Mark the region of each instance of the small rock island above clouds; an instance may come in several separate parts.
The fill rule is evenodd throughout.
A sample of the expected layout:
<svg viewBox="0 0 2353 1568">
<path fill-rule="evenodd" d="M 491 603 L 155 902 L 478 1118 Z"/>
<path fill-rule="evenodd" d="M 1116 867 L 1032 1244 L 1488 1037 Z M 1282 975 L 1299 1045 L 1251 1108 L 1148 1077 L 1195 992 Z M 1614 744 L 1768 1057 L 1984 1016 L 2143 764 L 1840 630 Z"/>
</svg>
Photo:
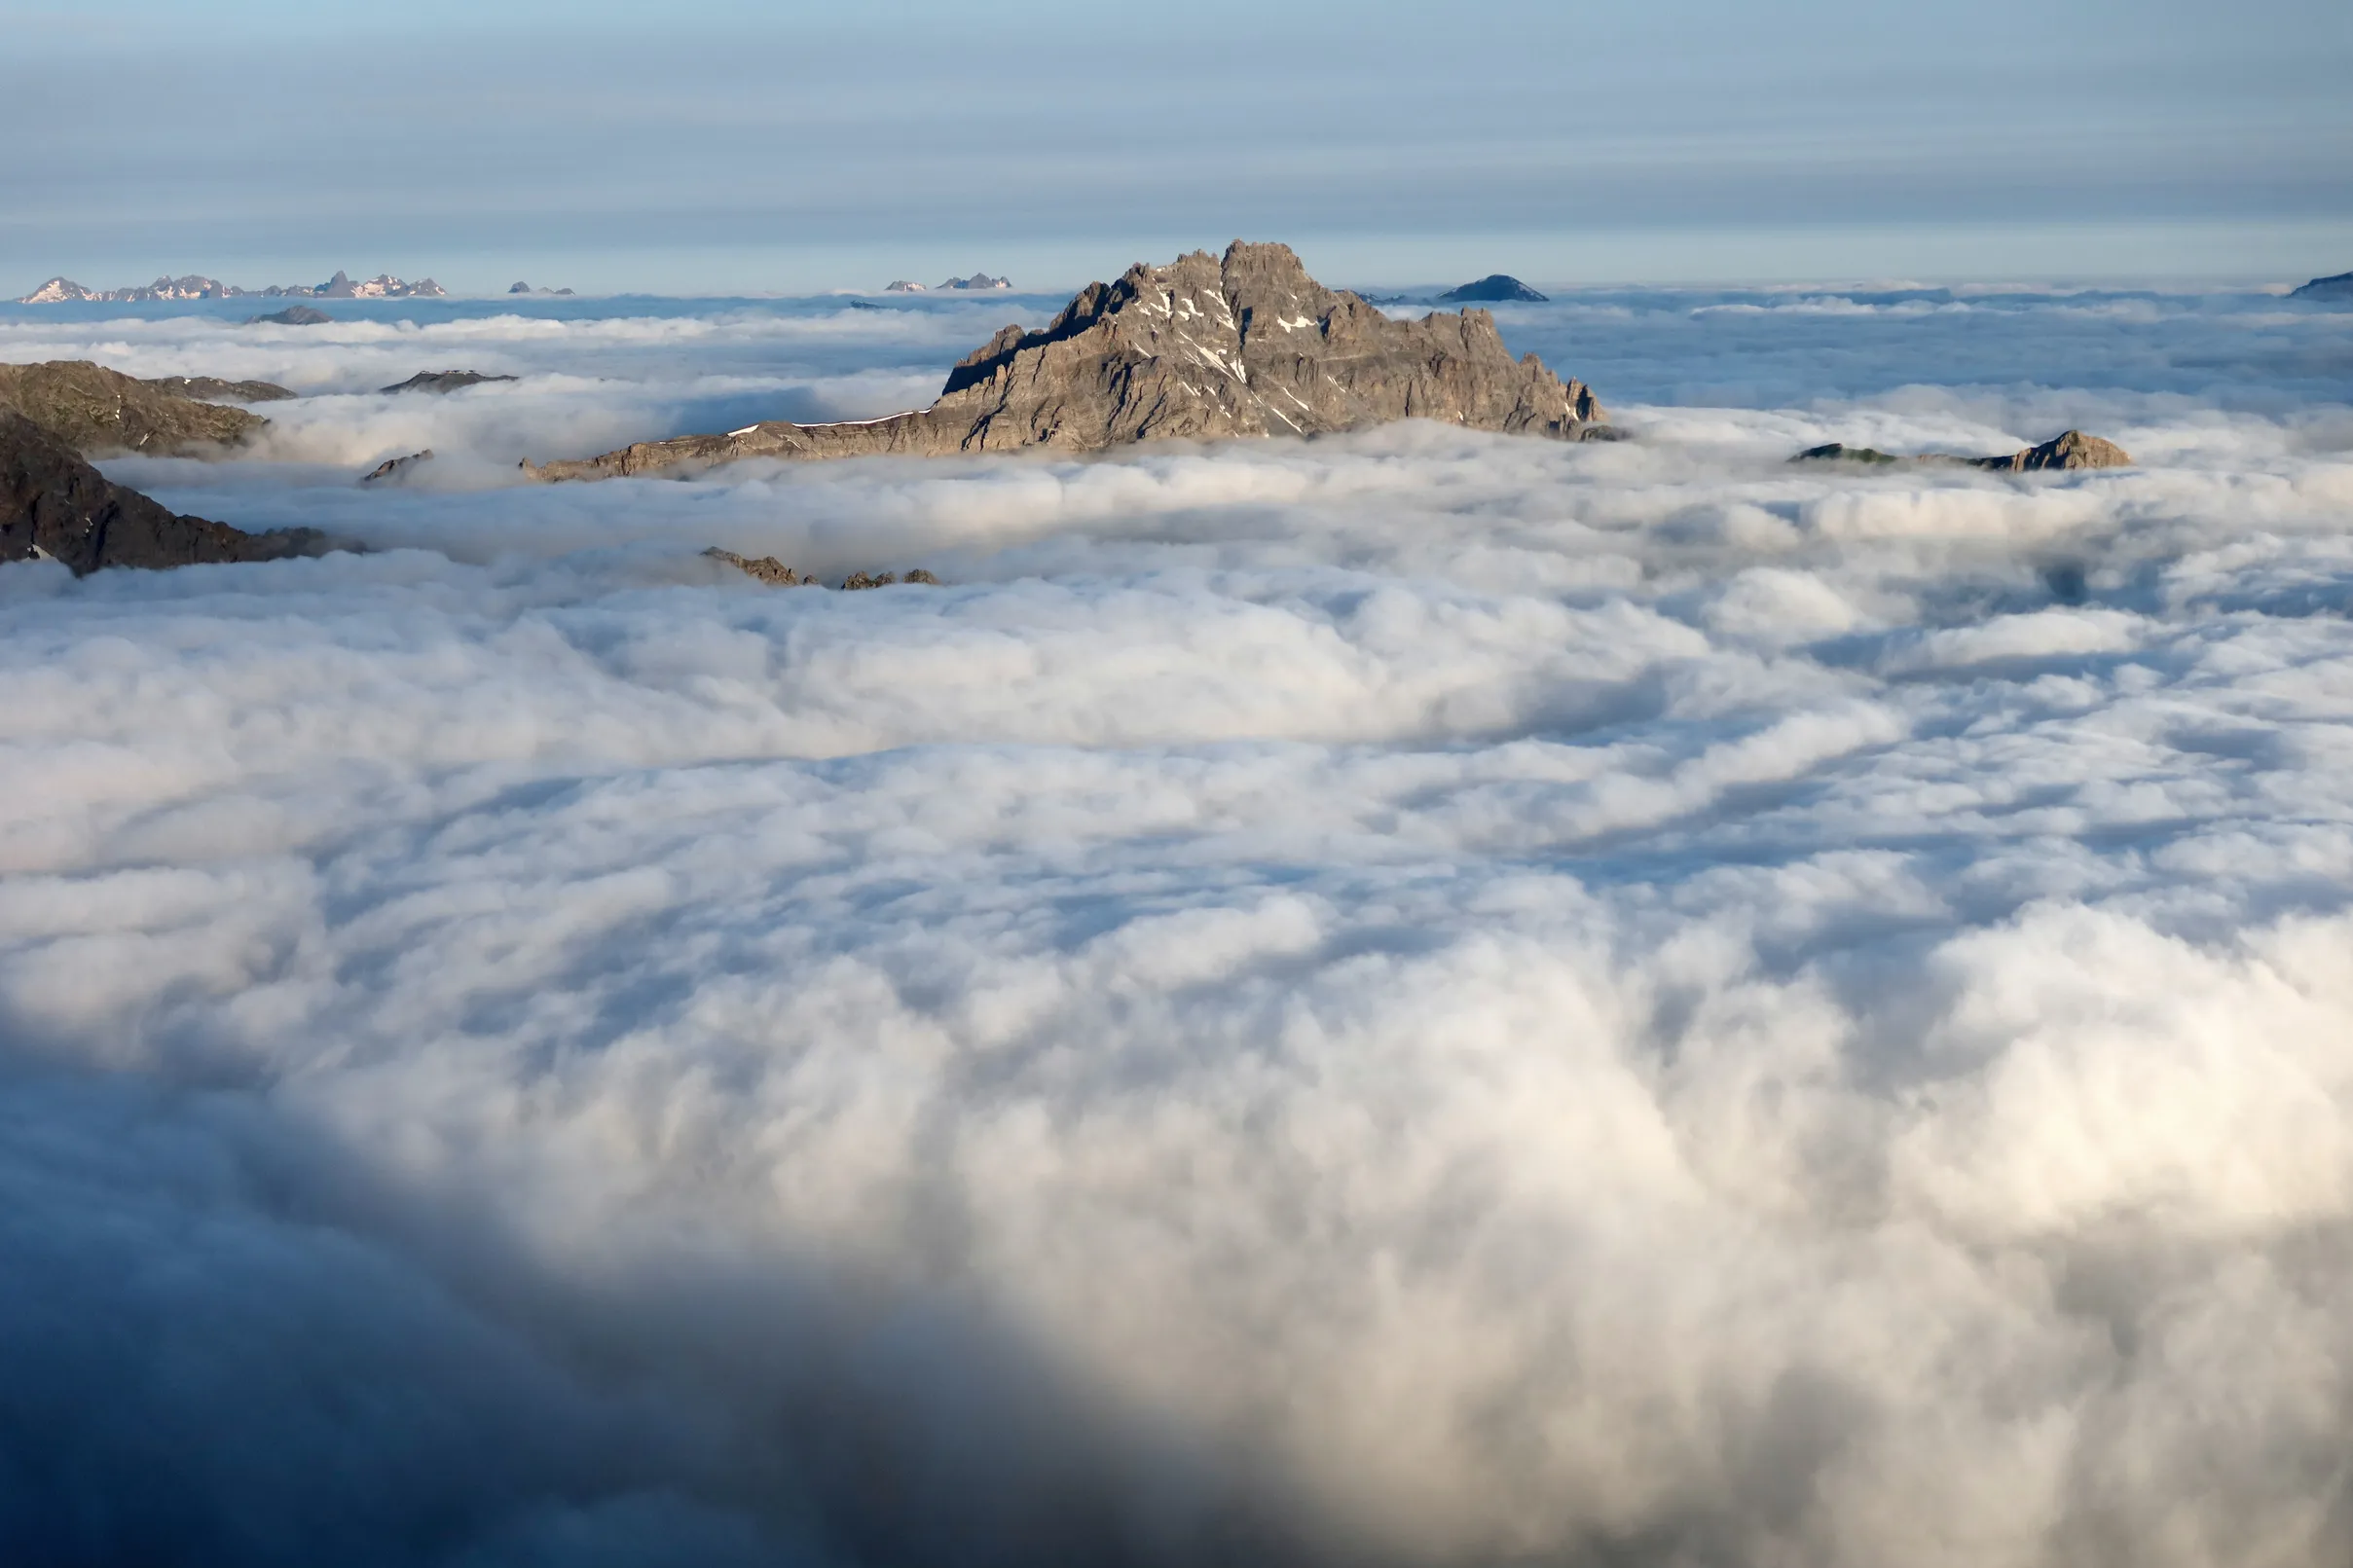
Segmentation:
<svg viewBox="0 0 2353 1568">
<path fill-rule="evenodd" d="M 1158 439 L 1315 435 L 1411 419 L 1568 441 L 1617 436 L 1589 386 L 1555 375 L 1532 353 L 1515 361 L 1485 310 L 1394 321 L 1357 295 L 1321 286 L 1287 245 L 1235 241 L 1221 258 L 1197 251 L 1165 266 L 1136 265 L 1115 283 L 1090 283 L 1042 331 L 1009 326 L 955 366 L 932 406 L 876 419 L 821 424 L 765 421 L 729 432 L 641 443 L 589 459 L 522 465 L 527 475 L 545 480 L 601 479 L 753 457 L 816 458 L 883 454 L 937 456 L 1039 448 L 1080 453 Z"/>
<path fill-rule="evenodd" d="M 1546 303 L 1549 297 L 1507 274 L 1495 273 L 1437 295 L 1440 303 Z"/>
</svg>

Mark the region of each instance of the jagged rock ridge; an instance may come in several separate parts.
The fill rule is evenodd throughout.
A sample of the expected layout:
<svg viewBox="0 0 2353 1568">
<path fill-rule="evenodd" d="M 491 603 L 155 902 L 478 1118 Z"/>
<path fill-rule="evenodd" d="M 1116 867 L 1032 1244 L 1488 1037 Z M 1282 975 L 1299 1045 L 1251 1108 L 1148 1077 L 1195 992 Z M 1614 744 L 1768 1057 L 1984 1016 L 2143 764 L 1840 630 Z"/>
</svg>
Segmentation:
<svg viewBox="0 0 2353 1568">
<path fill-rule="evenodd" d="M 0 408 L 18 412 L 71 449 L 84 454 L 116 451 L 160 455 L 240 442 L 262 430 L 269 421 L 245 410 L 180 394 L 172 383 L 188 384 L 180 377 L 150 383 L 87 361 L 55 361 L 25 365 L 0 365 Z M 206 383 L 216 386 L 252 386 L 290 396 L 267 383 Z"/>
<path fill-rule="evenodd" d="M 263 561 L 321 552 L 325 537 L 312 529 L 251 534 L 223 524 L 173 513 L 145 494 L 108 481 L 65 444 L 18 412 L 0 408 L 0 562 L 50 558 L 60 562 L 78 576 L 111 566 L 158 568 L 200 564 Z"/>
<path fill-rule="evenodd" d="M 1794 462 L 1845 461 L 1875 465 L 1916 465 L 1963 467 L 2001 472 L 2024 472 L 2097 469 L 2130 466 L 2133 460 L 2120 447 L 2104 439 L 2071 429 L 2043 443 L 2009 455 L 1976 457 L 1946 454 L 1928 454 L 1905 456 L 1835 443 L 1809 449 L 1790 460 Z"/>
<path fill-rule="evenodd" d="M 1115 283 L 1090 283 L 1042 331 L 1008 326 L 956 366 L 932 406 L 873 420 L 807 425 L 769 420 L 730 432 L 637 444 L 591 459 L 522 465 L 527 473 L 549 480 L 604 478 L 753 457 L 815 458 L 880 454 L 930 456 L 1039 448 L 1080 453 L 1155 439 L 1314 435 L 1415 418 L 1496 431 L 1578 441 L 1606 427 L 1606 417 L 1587 385 L 1556 377 L 1533 353 L 1514 361 L 1488 311 L 1476 310 L 1395 322 L 1356 295 L 1327 289 L 1310 277 L 1287 245 L 1234 242 L 1221 258 L 1197 251 L 1165 266 L 1137 265 Z"/>
<path fill-rule="evenodd" d="M 359 484 L 368 485 L 387 481 L 400 481 L 412 475 L 421 466 L 433 460 L 435 452 L 428 448 L 416 453 L 386 459 L 375 468 L 361 477 Z"/>
</svg>

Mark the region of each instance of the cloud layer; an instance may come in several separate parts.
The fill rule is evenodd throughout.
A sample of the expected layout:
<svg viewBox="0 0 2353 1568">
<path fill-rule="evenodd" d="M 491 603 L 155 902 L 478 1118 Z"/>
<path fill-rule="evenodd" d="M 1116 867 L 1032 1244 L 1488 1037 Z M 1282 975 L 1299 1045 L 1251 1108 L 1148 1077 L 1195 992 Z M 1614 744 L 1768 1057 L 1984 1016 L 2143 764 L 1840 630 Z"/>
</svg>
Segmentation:
<svg viewBox="0 0 2353 1568">
<path fill-rule="evenodd" d="M 1757 407 L 1634 404 L 1644 443 L 1569 449 L 1423 428 L 1101 460 L 738 467 L 702 481 L 513 489 L 498 470 L 630 332 L 688 337 L 612 381 L 609 408 L 640 414 L 737 332 L 603 322 L 421 417 L 483 477 L 384 496 L 349 486 L 386 400 L 321 394 L 287 423 L 321 466 L 116 464 L 176 503 L 246 524 L 328 523 L 378 553 L 152 575 L 0 569 L 0 1556 L 56 1563 L 1741 1562 L 1770 1565 L 2308 1564 L 2353 1550 L 2353 418 L 2285 377 L 2176 399 L 2126 379 L 1938 384 L 1935 357 L 1820 310 L 1805 352 L 1860 366 Z M 1994 450 L 2040 436 L 2063 406 L 2145 458 L 2141 468 L 2051 480 L 1790 470 L 1785 453 L 1819 439 Z M 768 591 L 701 559 L 711 543 L 820 569 L 932 565 L 946 588 Z M 2122 318 L 2114 363 L 2187 357 L 2205 310 Z M 131 370 L 229 373 L 191 327 L 133 346 Z M 1656 381 L 1706 370 L 1689 308 L 1658 310 Z M 318 346 L 311 386 L 395 379 L 368 343 Z M 824 376 L 899 375 L 920 352 L 894 341 Z"/>
</svg>

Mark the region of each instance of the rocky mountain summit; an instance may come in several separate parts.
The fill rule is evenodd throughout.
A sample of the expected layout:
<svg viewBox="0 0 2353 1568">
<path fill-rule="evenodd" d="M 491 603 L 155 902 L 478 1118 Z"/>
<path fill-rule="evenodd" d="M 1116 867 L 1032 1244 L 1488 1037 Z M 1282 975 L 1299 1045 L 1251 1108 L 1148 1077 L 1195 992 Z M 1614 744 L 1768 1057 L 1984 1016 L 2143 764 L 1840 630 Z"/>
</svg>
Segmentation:
<svg viewBox="0 0 2353 1568">
<path fill-rule="evenodd" d="M 1794 462 L 1843 461 L 1876 465 L 1915 465 L 1964 467 L 2000 472 L 2034 472 L 2123 467 L 2132 465 L 2130 456 L 2113 442 L 2071 429 L 2043 443 L 2006 456 L 1974 457 L 1946 454 L 1928 454 L 1905 456 L 1835 443 L 1809 449 L 1790 460 Z"/>
<path fill-rule="evenodd" d="M 386 273 L 354 283 L 341 269 L 327 281 L 317 285 L 274 285 L 259 289 L 246 289 L 195 273 L 179 277 L 160 276 L 151 284 L 96 292 L 61 276 L 53 277 L 16 304 L 77 303 L 134 303 L 247 297 L 399 298 L 408 297 L 443 297 L 446 291 L 429 277 L 411 283 Z"/>
<path fill-rule="evenodd" d="M 145 382 L 87 361 L 55 361 L 25 365 L 0 365 L 0 410 L 14 410 L 76 453 L 129 452 L 160 455 L 239 443 L 261 430 L 269 421 L 245 410 L 181 394 L 171 383 L 187 383 L 187 378 L 167 378 L 162 383 Z M 293 395 L 269 383 L 209 383 L 214 386 L 250 385 L 284 395 Z"/>
<path fill-rule="evenodd" d="M 820 424 L 763 421 L 731 432 L 641 443 L 591 459 L 522 465 L 529 475 L 549 480 L 607 478 L 752 457 L 816 458 L 881 454 L 931 456 L 1041 448 L 1079 453 L 1151 440 L 1316 435 L 1411 419 L 1568 441 L 1616 434 L 1587 385 L 1558 377 L 1533 354 L 1512 359 L 1489 312 L 1477 310 L 1396 322 L 1357 296 L 1316 283 L 1288 246 L 1236 241 L 1220 257 L 1197 251 L 1165 266 L 1136 265 L 1115 283 L 1090 283 L 1042 331 L 1010 325 L 953 368 L 938 400 L 927 408 L 868 420 Z"/>
<path fill-rule="evenodd" d="M 1443 293 L 1436 297 L 1439 302 L 1462 304 L 1475 303 L 1546 302 L 1548 297 L 1508 274 L 1496 273 Z"/>
<path fill-rule="evenodd" d="M 110 566 L 158 568 L 199 564 L 262 561 L 321 552 L 325 538 L 311 529 L 252 534 L 216 522 L 176 514 L 137 491 L 109 482 L 66 445 L 20 413 L 0 409 L 0 562 L 54 559 L 79 576 Z"/>
<path fill-rule="evenodd" d="M 2292 291 L 2289 298 L 2330 301 L 2335 300 L 2353 300 L 2353 272 L 2323 277 L 2317 277 Z"/>
</svg>

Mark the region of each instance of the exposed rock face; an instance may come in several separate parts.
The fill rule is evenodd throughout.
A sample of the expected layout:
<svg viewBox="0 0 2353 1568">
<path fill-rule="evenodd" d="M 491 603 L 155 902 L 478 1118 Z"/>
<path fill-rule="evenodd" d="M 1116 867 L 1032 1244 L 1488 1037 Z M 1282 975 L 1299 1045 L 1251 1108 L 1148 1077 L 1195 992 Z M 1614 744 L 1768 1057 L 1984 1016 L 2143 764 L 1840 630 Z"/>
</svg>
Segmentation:
<svg viewBox="0 0 2353 1568">
<path fill-rule="evenodd" d="M 1794 462 L 1845 461 L 1876 465 L 1903 464 L 1973 468 L 2001 472 L 2091 469 L 2130 466 L 2132 460 L 2123 450 L 2107 440 L 2071 429 L 2040 445 L 2007 456 L 1981 457 L 1935 454 L 1902 456 L 1835 443 L 1809 449 L 1790 460 Z"/>
<path fill-rule="evenodd" d="M 260 381 L 229 381 L 208 377 L 180 377 L 145 378 L 144 384 L 165 392 L 201 401 L 252 403 L 292 399 L 299 395 L 289 388 Z"/>
<path fill-rule="evenodd" d="M 0 562 L 55 558 L 79 576 L 113 565 L 157 568 L 198 564 L 263 561 L 321 552 L 324 538 L 312 529 L 254 534 L 215 522 L 175 514 L 138 492 L 109 482 L 64 444 L 18 412 L 0 410 Z"/>
<path fill-rule="evenodd" d="M 184 396 L 87 361 L 62 361 L 0 367 L 0 407 L 20 413 L 72 450 L 84 453 L 118 451 L 164 455 L 239 442 L 266 427 L 268 421 L 244 410 Z"/>
<path fill-rule="evenodd" d="M 1436 298 L 1443 303 L 1461 303 L 1546 302 L 1548 297 L 1507 274 L 1496 273 L 1441 294 Z"/>
<path fill-rule="evenodd" d="M 245 325 L 278 324 L 287 325 L 312 325 L 332 323 L 336 318 L 323 311 L 305 306 L 294 306 L 282 310 L 247 318 Z"/>
<path fill-rule="evenodd" d="M 510 375 L 489 375 L 468 370 L 420 373 L 401 383 L 380 388 L 384 393 L 423 392 L 444 394 L 474 385 L 489 383 L 514 382 L 519 379 Z"/>
<path fill-rule="evenodd" d="M 1137 265 L 1114 284 L 1091 283 L 1043 331 L 1009 326 L 952 369 L 941 395 L 931 407 L 872 420 L 810 425 L 769 420 L 731 432 L 642 443 L 590 459 L 523 466 L 533 477 L 553 480 L 613 477 L 755 456 L 812 458 L 882 454 L 928 456 L 1037 448 L 1082 453 L 1155 439 L 1314 435 L 1418 418 L 1482 429 L 1576 441 L 1607 418 L 1583 383 L 1560 380 L 1533 353 L 1514 361 L 1484 310 L 1395 322 L 1355 295 L 1327 289 L 1311 278 L 1287 245 L 1234 242 L 1221 259 L 1198 251 L 1163 267 Z"/>
<path fill-rule="evenodd" d="M 733 566 L 766 585 L 784 587 L 824 586 L 816 576 L 797 573 L 775 557 L 748 558 L 718 547 L 711 547 L 703 552 L 704 556 Z M 872 589 L 901 583 L 938 586 L 940 580 L 927 569 L 915 568 L 902 575 L 891 572 L 872 574 L 861 571 L 848 574 L 841 586 L 846 591 Z"/>
<path fill-rule="evenodd" d="M 2004 457 L 1974 458 L 1973 466 L 1999 471 L 2028 471 L 2096 469 L 2130 466 L 2132 459 L 2121 448 L 2104 439 L 2071 429 L 2040 445 Z"/>
<path fill-rule="evenodd" d="M 951 277 L 937 286 L 940 291 L 1009 291 L 1013 287 L 1009 277 L 993 277 L 983 272 L 977 272 L 970 276 L 961 278 Z"/>
<path fill-rule="evenodd" d="M 2353 300 L 2353 272 L 2323 277 L 2317 277 L 2292 291 L 2290 298 L 2308 299 L 2328 301 L 2338 300 Z"/>
<path fill-rule="evenodd" d="M 422 465 L 432 460 L 434 454 L 430 448 L 419 452 L 386 460 L 361 478 L 360 483 L 364 485 L 403 479 Z"/>
<path fill-rule="evenodd" d="M 705 556 L 733 566 L 759 581 L 775 587 L 817 586 L 817 578 L 797 574 L 792 567 L 782 563 L 776 557 L 749 558 L 713 546 L 704 552 Z"/>
</svg>

